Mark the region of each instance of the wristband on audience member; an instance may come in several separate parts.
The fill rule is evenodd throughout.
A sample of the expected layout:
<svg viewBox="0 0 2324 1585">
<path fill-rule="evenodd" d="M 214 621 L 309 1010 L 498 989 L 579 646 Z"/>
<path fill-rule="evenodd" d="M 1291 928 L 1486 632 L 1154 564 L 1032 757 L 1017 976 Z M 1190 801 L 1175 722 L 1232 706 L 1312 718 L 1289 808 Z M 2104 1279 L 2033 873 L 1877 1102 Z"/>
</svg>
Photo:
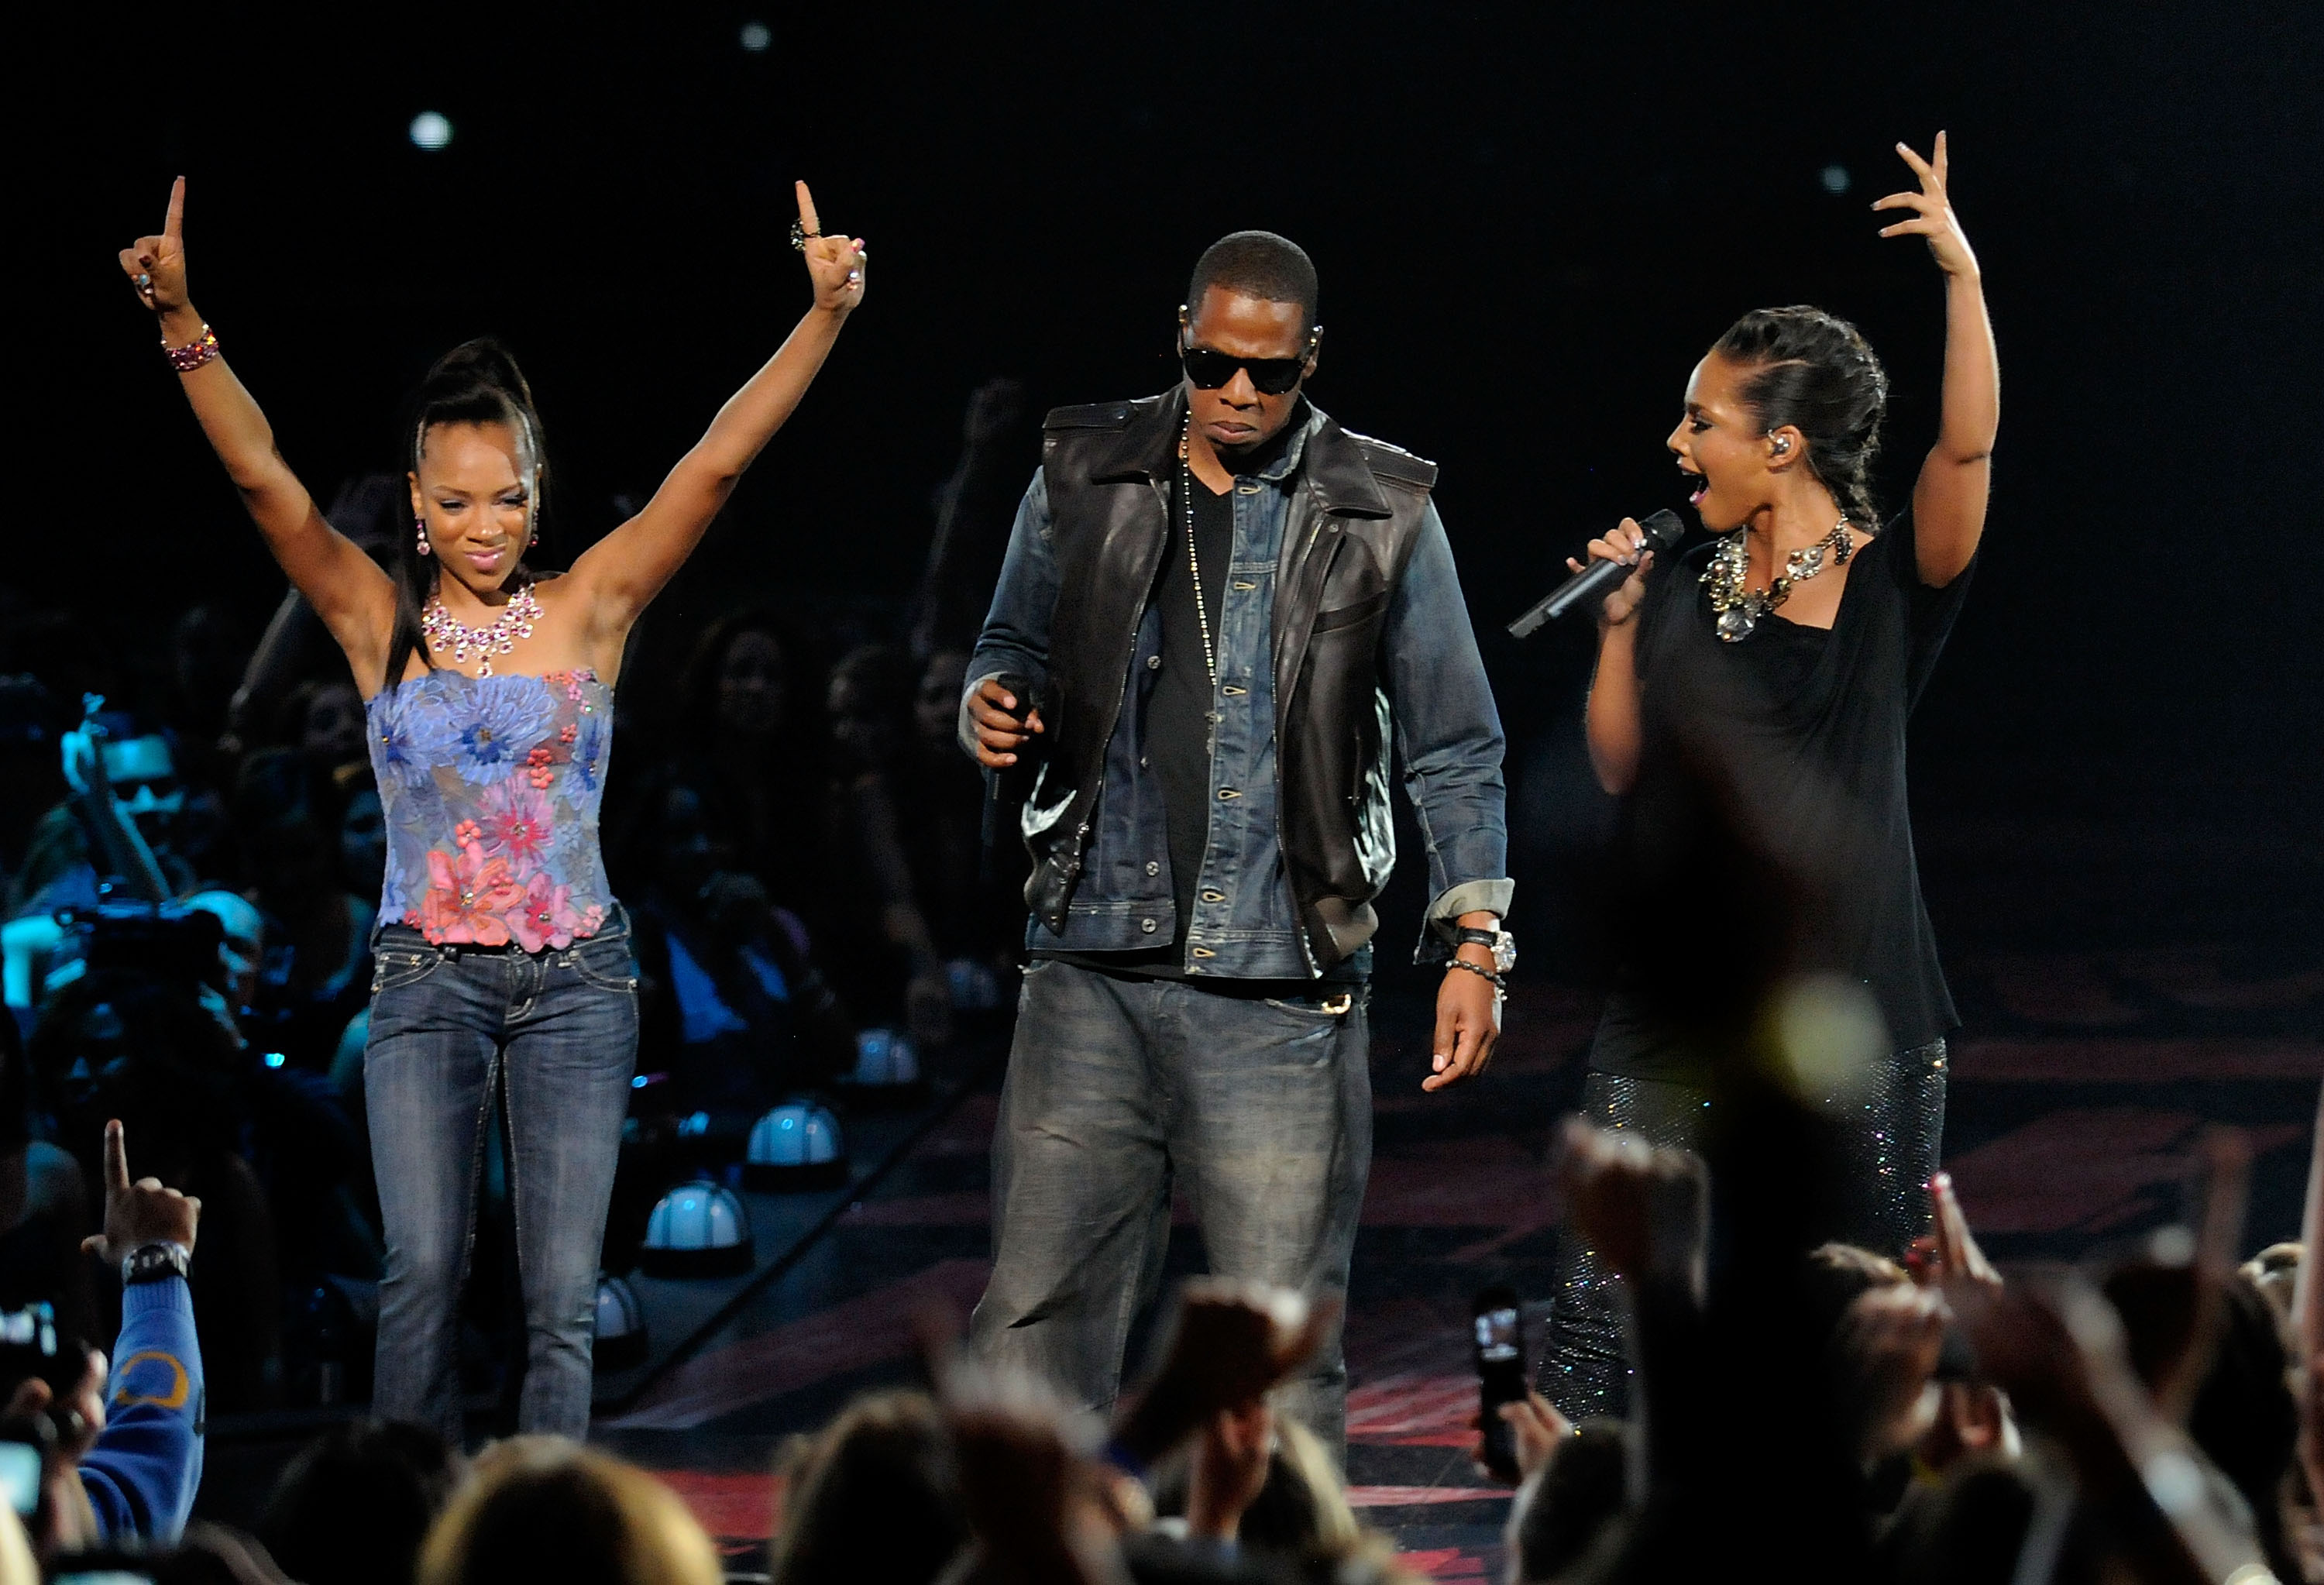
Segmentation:
<svg viewBox="0 0 2324 1585">
<path fill-rule="evenodd" d="M 173 1276 L 183 1278 L 188 1276 L 190 1250 L 187 1246 L 173 1241 L 157 1240 L 140 1245 L 122 1259 L 120 1267 L 121 1280 L 124 1286 L 156 1281 Z"/>
</svg>

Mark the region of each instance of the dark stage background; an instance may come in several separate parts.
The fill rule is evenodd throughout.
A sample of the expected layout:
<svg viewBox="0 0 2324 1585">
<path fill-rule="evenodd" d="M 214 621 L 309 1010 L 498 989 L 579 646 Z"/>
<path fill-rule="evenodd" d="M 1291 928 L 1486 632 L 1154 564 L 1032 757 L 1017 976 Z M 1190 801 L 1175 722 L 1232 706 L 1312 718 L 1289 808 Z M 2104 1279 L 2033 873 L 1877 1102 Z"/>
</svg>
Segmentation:
<svg viewBox="0 0 2324 1585">
<path fill-rule="evenodd" d="M 14 21 L 15 163 L 15 497 L 4 581 L 127 635 L 205 599 L 259 624 L 281 585 L 183 407 L 112 253 L 160 220 L 171 175 L 187 172 L 193 290 L 318 497 L 347 475 L 395 465 L 395 404 L 431 356 L 466 335 L 499 333 L 524 359 L 549 419 L 565 552 L 608 527 L 616 493 L 647 491 L 805 306 L 806 282 L 784 240 L 795 174 L 873 249 L 872 293 L 826 373 L 649 624 L 645 644 L 670 648 L 742 590 L 832 611 L 893 608 L 917 576 L 966 392 L 988 374 L 1023 376 L 1034 407 L 1158 390 L 1187 265 L 1215 235 L 1259 225 L 1300 239 L 1320 265 L 1328 336 L 1314 395 L 1337 417 L 1440 461 L 1441 501 L 1513 736 L 1523 880 L 1602 816 L 1578 760 L 1584 633 L 1515 645 L 1498 630 L 1551 582 L 1587 526 L 1679 500 L 1661 445 L 1692 360 L 1743 309 L 1812 300 L 1861 323 L 1895 375 L 1887 499 L 1900 498 L 1932 434 L 1941 327 L 1938 274 L 1916 241 L 1879 242 L 1868 203 L 1906 180 L 1889 144 L 1951 131 L 1956 204 L 1985 263 L 2006 376 L 1992 528 L 1973 599 L 1919 718 L 1914 766 L 1929 885 L 1941 936 L 2266 930 L 2317 935 L 2315 806 L 2324 679 L 2310 505 L 2316 482 L 2319 29 L 2313 6 L 1714 7 L 733 7 L 514 8 L 418 5 L 208 14 L 139 6 L 46 7 Z M 431 108 L 456 129 L 442 152 L 415 149 L 406 126 Z M 1518 924 L 1546 924 L 1554 886 L 1520 888 Z"/>
</svg>

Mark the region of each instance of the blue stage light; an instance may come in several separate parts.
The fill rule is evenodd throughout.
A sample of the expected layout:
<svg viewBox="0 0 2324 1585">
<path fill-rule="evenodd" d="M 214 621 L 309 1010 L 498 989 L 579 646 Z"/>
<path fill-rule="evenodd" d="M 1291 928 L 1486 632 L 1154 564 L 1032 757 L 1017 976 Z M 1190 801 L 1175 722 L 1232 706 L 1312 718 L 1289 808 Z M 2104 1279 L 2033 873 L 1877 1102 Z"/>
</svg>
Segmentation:
<svg viewBox="0 0 2324 1585">
<path fill-rule="evenodd" d="M 755 53 L 766 51 L 771 45 L 771 30 L 761 22 L 752 21 L 742 24 L 739 34 L 739 41 L 744 51 Z"/>
<path fill-rule="evenodd" d="M 1851 173 L 1843 166 L 1832 163 L 1821 170 L 1819 180 L 1824 191 L 1836 196 L 1847 193 L 1852 185 Z"/>
<path fill-rule="evenodd" d="M 438 151 L 448 145 L 453 136 L 453 127 L 448 118 L 437 111 L 422 111 L 413 118 L 409 127 L 409 136 L 414 145 L 425 151 Z"/>
</svg>

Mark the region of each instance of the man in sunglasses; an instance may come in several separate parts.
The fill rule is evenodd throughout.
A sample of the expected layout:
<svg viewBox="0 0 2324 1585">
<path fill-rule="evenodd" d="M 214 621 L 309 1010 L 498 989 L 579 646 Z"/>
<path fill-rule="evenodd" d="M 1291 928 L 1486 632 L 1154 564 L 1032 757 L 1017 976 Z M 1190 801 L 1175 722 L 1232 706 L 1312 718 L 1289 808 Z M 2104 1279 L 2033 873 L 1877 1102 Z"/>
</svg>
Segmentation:
<svg viewBox="0 0 2324 1585">
<path fill-rule="evenodd" d="M 973 1324 L 981 1352 L 1034 1369 L 1094 1408 L 1113 1402 L 1130 1322 L 1158 1286 L 1174 1180 L 1188 1191 L 1213 1271 L 1320 1295 L 1344 1290 L 1370 1153 L 1366 993 L 1378 897 L 1395 859 L 1388 787 L 1391 744 L 1417 813 L 1432 878 L 1420 959 L 1443 963 L 1428 1092 L 1479 1073 L 1490 1056 L 1510 961 L 1501 732 L 1431 493 L 1434 465 L 1342 429 L 1305 396 L 1321 342 L 1314 269 L 1303 251 L 1272 233 L 1241 232 L 1217 242 L 1198 260 L 1178 324 L 1184 382 L 1161 397 L 1056 410 L 1046 419 L 1043 464 L 1025 496 L 963 698 L 961 738 L 983 766 L 1009 779 L 1033 773 L 1021 823 L 1032 857 L 1028 970 L 995 1143 L 995 1268 Z M 1345 1379 L 1335 1332 L 1291 1404 L 1334 1446 L 1342 1439 Z"/>
</svg>

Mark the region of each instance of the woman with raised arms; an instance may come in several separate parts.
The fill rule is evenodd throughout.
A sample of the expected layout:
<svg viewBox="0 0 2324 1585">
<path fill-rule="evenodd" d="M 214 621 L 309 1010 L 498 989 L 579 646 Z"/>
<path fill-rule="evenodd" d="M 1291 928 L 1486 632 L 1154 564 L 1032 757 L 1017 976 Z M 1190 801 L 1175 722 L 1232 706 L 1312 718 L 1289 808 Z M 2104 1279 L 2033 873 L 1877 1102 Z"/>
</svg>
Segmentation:
<svg viewBox="0 0 2324 1585">
<path fill-rule="evenodd" d="M 697 545 L 746 469 L 798 404 L 865 290 L 862 240 L 823 235 L 805 182 L 791 237 L 807 263 L 815 302 L 777 352 L 725 405 L 644 507 L 556 576 L 535 576 L 523 560 L 538 528 L 545 471 L 540 426 L 526 382 L 506 351 L 486 340 L 456 346 L 429 372 L 401 434 L 413 520 L 392 575 L 332 527 L 276 448 L 270 425 L 188 297 L 182 177 L 173 187 L 163 229 L 119 253 L 198 420 L 278 562 L 341 646 L 363 697 L 390 843 L 365 1058 L 365 1096 L 388 1250 L 379 1313 L 374 1412 L 463 1437 L 455 1344 L 485 1136 L 496 1093 L 504 1096 L 511 1184 L 528 1343 L 519 1428 L 581 1437 L 589 1423 L 595 1278 L 636 1051 L 635 979 L 624 913 L 607 888 L 597 835 L 617 671 L 632 624 Z"/>
<path fill-rule="evenodd" d="M 1756 309 L 1732 326 L 1692 372 L 1681 420 L 1667 438 L 1711 541 L 1662 571 L 1634 521 L 1590 545 L 1590 556 L 1635 569 L 1604 602 L 1585 729 L 1592 763 L 1609 792 L 1628 794 L 1646 766 L 1709 777 L 1748 841 L 1804 884 L 1795 966 L 1858 986 L 1886 1026 L 1885 1056 L 1823 1102 L 1848 1114 L 1858 1193 L 1838 1219 L 1848 1239 L 1895 1257 L 1929 1228 L 1928 1181 L 1939 1163 L 1949 1035 L 1957 1023 L 1918 883 L 1905 792 L 1905 723 L 1960 609 L 1985 524 L 1998 407 L 1997 362 L 1976 258 L 1949 203 L 1947 139 L 1939 133 L 1930 161 L 1897 144 L 1919 187 L 1878 199 L 1875 210 L 1910 212 L 1880 233 L 1924 240 L 1943 279 L 1946 338 L 1939 426 L 1905 509 L 1882 522 L 1869 477 L 1885 410 L 1887 376 L 1855 327 L 1813 307 Z M 1618 979 L 1592 1044 L 1582 1108 L 1592 1122 L 1676 1147 L 1694 1144 L 1707 1104 L 1707 1060 L 1627 977 Z M 1542 1388 L 1572 1418 L 1622 1411 L 1628 1373 L 1617 1305 L 1591 1254 L 1577 1247 L 1563 1258 Z M 1702 956 L 1754 950 L 1755 943 L 1691 941 L 1670 948 Z"/>
</svg>

